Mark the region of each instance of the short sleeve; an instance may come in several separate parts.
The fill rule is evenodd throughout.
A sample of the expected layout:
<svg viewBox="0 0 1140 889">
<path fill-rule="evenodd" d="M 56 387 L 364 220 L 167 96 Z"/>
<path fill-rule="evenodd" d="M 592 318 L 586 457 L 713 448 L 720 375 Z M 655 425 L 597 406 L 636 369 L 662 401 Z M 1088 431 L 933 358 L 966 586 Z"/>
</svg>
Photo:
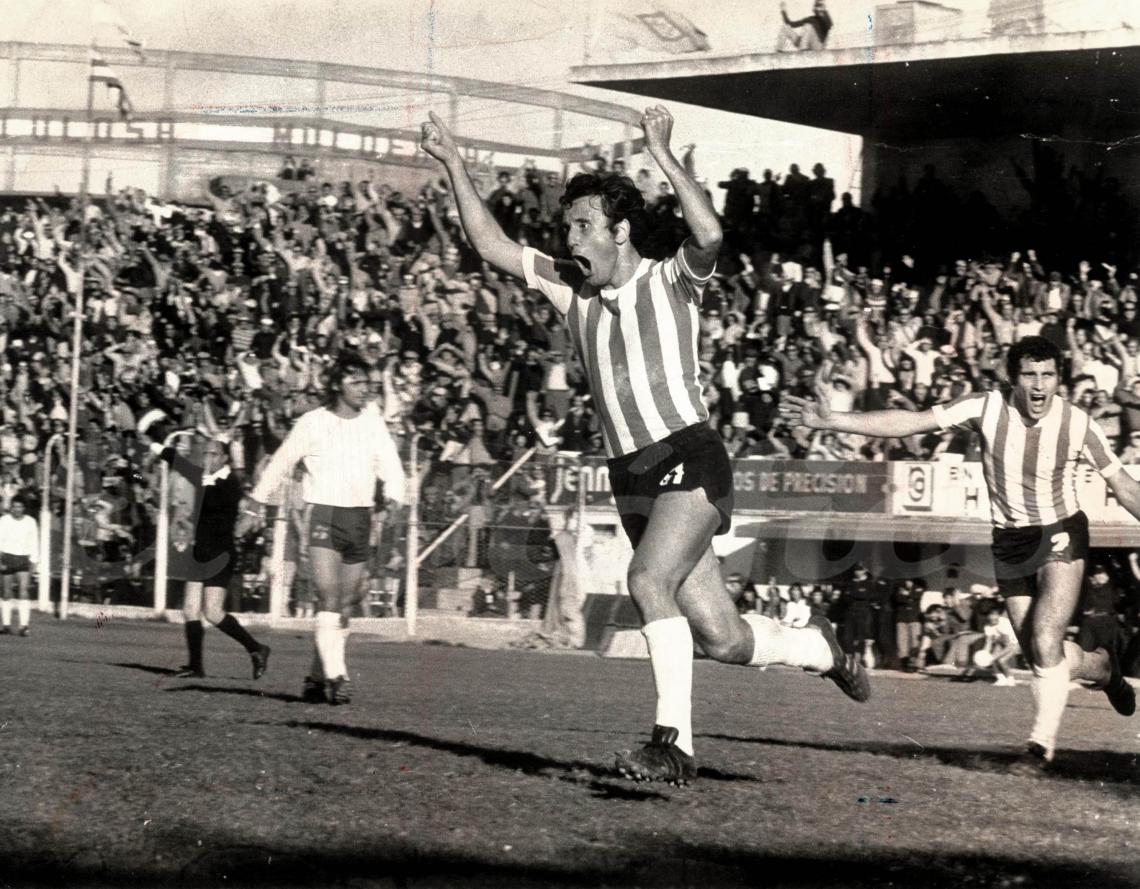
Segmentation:
<svg viewBox="0 0 1140 889">
<path fill-rule="evenodd" d="M 971 395 L 946 405 L 935 404 L 932 408 L 932 415 L 942 431 L 957 427 L 968 426 L 975 423 L 981 419 L 985 408 L 985 395 Z"/>
<path fill-rule="evenodd" d="M 576 264 L 566 261 L 559 261 L 530 247 L 523 247 L 523 265 L 526 282 L 529 287 L 543 293 L 559 313 L 564 316 L 568 313 L 575 294 L 583 282 L 582 273 Z"/>
<path fill-rule="evenodd" d="M 685 301 L 700 305 L 706 285 L 715 273 L 715 267 L 707 276 L 699 277 L 693 273 L 684 256 L 683 246 L 675 255 L 661 263 L 662 276 L 671 285 L 666 291 L 680 297 Z"/>
<path fill-rule="evenodd" d="M 1082 451 L 1082 455 L 1104 479 L 1110 478 L 1123 469 L 1123 465 L 1116 455 L 1100 425 L 1090 417 Z"/>
</svg>

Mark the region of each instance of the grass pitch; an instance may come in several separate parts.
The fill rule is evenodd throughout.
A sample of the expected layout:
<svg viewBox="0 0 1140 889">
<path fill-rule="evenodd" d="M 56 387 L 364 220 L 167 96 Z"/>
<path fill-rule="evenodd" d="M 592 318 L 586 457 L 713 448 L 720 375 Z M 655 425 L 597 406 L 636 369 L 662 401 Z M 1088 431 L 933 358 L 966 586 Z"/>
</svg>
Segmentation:
<svg viewBox="0 0 1140 889">
<path fill-rule="evenodd" d="M 173 680 L 185 648 L 177 625 L 39 619 L 30 638 L 0 637 L 0 886 L 58 886 L 634 887 L 1140 887 L 1140 718 L 1121 719 L 1097 691 L 1072 692 L 1054 776 L 1032 780 L 1004 774 L 1032 719 L 1029 689 L 879 675 L 870 704 L 849 702 L 829 683 L 796 671 L 732 668 L 705 661 L 696 664 L 694 705 L 699 781 L 687 788 L 632 784 L 612 774 L 613 751 L 645 742 L 653 719 L 649 664 L 591 656 L 384 643 L 358 634 L 349 644 L 355 698 L 347 708 L 304 704 L 298 693 L 312 653 L 307 635 L 259 632 L 274 649 L 268 674 L 254 684 L 245 652 L 218 632 L 207 632 L 207 679 Z"/>
</svg>

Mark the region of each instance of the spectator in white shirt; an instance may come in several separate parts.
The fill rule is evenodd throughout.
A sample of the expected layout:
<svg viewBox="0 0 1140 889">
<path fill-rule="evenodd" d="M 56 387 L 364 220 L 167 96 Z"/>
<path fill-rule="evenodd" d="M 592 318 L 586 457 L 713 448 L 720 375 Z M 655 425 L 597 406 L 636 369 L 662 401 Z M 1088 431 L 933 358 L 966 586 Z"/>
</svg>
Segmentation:
<svg viewBox="0 0 1140 889">
<path fill-rule="evenodd" d="M 26 504 L 20 496 L 12 499 L 9 513 L 0 517 L 0 574 L 2 578 L 2 599 L 0 603 L 0 620 L 3 624 L 0 634 L 11 634 L 12 600 L 12 588 L 16 585 L 19 622 L 19 635 L 25 637 L 29 635 L 30 610 L 29 584 L 32 568 L 38 561 L 38 526 L 35 519 L 26 514 Z"/>
<path fill-rule="evenodd" d="M 933 382 L 933 377 L 938 357 L 938 353 L 931 348 L 932 344 L 930 338 L 924 337 L 903 351 L 915 361 L 915 383 L 930 386 Z"/>
</svg>

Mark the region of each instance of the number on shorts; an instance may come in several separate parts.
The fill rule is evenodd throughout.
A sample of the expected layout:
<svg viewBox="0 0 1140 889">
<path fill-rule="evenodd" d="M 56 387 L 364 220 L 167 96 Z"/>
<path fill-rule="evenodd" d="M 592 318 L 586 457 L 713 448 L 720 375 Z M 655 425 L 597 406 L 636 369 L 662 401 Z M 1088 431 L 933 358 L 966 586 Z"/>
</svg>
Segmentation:
<svg viewBox="0 0 1140 889">
<path fill-rule="evenodd" d="M 680 464 L 664 476 L 659 484 L 663 487 L 681 483 L 684 475 L 684 464 Z"/>
</svg>

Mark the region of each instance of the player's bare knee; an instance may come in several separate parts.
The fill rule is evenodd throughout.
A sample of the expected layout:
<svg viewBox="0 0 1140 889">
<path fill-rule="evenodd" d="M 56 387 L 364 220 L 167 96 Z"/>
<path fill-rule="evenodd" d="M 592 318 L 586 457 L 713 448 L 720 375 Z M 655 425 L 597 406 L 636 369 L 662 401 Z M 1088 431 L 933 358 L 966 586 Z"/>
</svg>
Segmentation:
<svg viewBox="0 0 1140 889">
<path fill-rule="evenodd" d="M 334 592 L 318 591 L 315 603 L 317 610 L 331 612 L 341 612 L 341 607 L 340 597 Z"/>
<path fill-rule="evenodd" d="M 699 628 L 693 627 L 694 637 L 707 656 L 722 663 L 747 664 L 751 655 L 751 646 L 746 635 L 732 626 L 705 626 Z"/>
<path fill-rule="evenodd" d="M 1047 667 L 1054 666 L 1064 660 L 1064 638 L 1062 634 L 1050 632 L 1034 632 L 1033 639 L 1034 665 Z"/>
<path fill-rule="evenodd" d="M 631 564 L 627 577 L 627 584 L 630 595 L 638 606 L 644 611 L 646 605 L 664 600 L 674 600 L 683 580 L 681 576 L 674 576 L 655 568 L 635 561 Z"/>
<path fill-rule="evenodd" d="M 216 626 L 225 618 L 225 609 L 206 606 L 202 612 L 202 616 L 210 623 Z"/>
</svg>

